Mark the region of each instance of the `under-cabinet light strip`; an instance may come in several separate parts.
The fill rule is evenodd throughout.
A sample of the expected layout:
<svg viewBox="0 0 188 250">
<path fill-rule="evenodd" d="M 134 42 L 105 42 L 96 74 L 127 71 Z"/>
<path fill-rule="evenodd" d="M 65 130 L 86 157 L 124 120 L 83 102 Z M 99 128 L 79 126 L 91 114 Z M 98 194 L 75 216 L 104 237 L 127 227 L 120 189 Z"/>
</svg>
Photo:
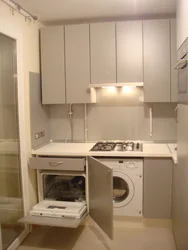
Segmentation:
<svg viewBox="0 0 188 250">
<path fill-rule="evenodd" d="M 91 88 L 95 88 L 110 87 L 122 87 L 126 86 L 131 87 L 143 87 L 144 83 L 142 82 L 133 82 L 129 83 L 130 82 L 126 83 L 106 83 L 94 84 L 90 84 L 89 87 Z"/>
</svg>

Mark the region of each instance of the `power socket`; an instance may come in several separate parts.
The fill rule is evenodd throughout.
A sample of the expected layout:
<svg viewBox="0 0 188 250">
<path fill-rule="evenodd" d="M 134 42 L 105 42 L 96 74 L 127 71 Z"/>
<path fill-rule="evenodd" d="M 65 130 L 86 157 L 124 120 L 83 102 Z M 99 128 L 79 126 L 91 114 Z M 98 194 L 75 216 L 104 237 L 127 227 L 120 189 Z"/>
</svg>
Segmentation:
<svg viewBox="0 0 188 250">
<path fill-rule="evenodd" d="M 35 140 L 40 138 L 39 135 L 39 133 L 35 133 Z"/>
<path fill-rule="evenodd" d="M 41 131 L 37 133 L 35 133 L 35 140 L 45 136 L 45 131 Z"/>
</svg>

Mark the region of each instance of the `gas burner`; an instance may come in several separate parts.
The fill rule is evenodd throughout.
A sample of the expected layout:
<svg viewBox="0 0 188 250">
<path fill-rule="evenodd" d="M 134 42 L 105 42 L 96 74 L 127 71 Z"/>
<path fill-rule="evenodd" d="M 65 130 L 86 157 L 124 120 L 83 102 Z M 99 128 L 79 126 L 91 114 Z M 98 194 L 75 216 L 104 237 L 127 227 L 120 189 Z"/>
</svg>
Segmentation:
<svg viewBox="0 0 188 250">
<path fill-rule="evenodd" d="M 92 151 L 112 151 L 114 148 L 116 144 L 114 143 L 116 142 L 109 142 L 103 141 L 105 142 L 97 142 L 93 147 L 91 150 Z"/>
<path fill-rule="evenodd" d="M 142 151 L 142 144 L 138 142 L 126 141 L 118 141 L 112 142 L 104 141 L 100 141 L 96 143 L 90 151 Z"/>
<path fill-rule="evenodd" d="M 134 142 L 127 142 L 125 143 L 126 151 L 133 151 L 134 149 L 134 144 L 135 146 Z"/>
<path fill-rule="evenodd" d="M 134 146 L 135 146 L 134 142 L 116 142 L 116 145 L 114 149 L 116 151 L 134 151 Z"/>
</svg>

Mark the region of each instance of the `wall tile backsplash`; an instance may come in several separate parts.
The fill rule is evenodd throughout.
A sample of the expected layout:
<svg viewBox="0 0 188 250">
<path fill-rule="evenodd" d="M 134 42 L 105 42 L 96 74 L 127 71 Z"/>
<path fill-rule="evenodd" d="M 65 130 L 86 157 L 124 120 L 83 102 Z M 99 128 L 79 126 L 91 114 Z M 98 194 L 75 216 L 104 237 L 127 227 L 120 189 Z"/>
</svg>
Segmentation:
<svg viewBox="0 0 188 250">
<path fill-rule="evenodd" d="M 142 88 L 135 88 L 129 91 L 129 90 L 124 91 L 119 87 L 112 92 L 107 89 L 97 89 L 97 104 L 87 104 L 88 135 L 88 141 L 107 140 L 154 140 L 158 141 L 167 140 L 171 141 L 176 140 L 177 126 L 174 116 L 174 110 L 176 106 L 176 103 L 145 103 L 141 102 L 143 96 L 143 92 Z M 70 125 L 68 117 L 68 111 L 69 105 L 50 105 L 50 121 L 51 139 L 56 140 L 66 140 L 67 136 L 70 141 Z M 78 141 L 84 141 L 84 104 L 73 104 L 73 140 Z M 153 136 L 150 138 L 150 129 L 149 110 L 151 107 L 153 111 Z"/>
</svg>

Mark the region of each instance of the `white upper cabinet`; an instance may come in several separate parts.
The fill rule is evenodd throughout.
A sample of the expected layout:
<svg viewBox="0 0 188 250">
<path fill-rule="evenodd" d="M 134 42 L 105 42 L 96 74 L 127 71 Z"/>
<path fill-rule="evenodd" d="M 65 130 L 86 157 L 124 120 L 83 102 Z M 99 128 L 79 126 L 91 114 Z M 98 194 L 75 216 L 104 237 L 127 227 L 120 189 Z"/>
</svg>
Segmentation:
<svg viewBox="0 0 188 250">
<path fill-rule="evenodd" d="M 144 57 L 144 102 L 170 102 L 171 90 L 170 73 L 171 75 L 170 51 L 170 22 L 167 18 L 163 20 L 149 20 L 143 21 L 143 25 Z"/>
<path fill-rule="evenodd" d="M 95 90 L 89 88 L 90 80 L 90 72 L 89 29 L 89 25 L 84 24 L 82 25 L 73 25 L 65 26 L 49 27 L 41 29 L 41 51 L 42 85 L 42 97 L 43 104 L 54 104 L 77 103 L 91 103 L 96 102 Z"/>
<path fill-rule="evenodd" d="M 94 87 L 101 86 L 100 84 L 123 84 L 139 86 L 144 85 L 144 102 L 177 102 L 177 72 L 173 69 L 176 62 L 176 23 L 175 19 L 158 19 L 156 20 L 131 21 L 82 24 L 52 27 L 42 28 L 41 33 L 42 90 L 43 104 L 85 103 L 91 103 L 96 102 L 96 93 Z"/>
<path fill-rule="evenodd" d="M 120 83 L 139 82 L 143 82 L 143 52 L 142 25 L 142 21 L 127 21 L 123 22 L 117 22 L 116 25 L 116 29 L 117 51 L 117 82 Z"/>
<path fill-rule="evenodd" d="M 43 104 L 63 104 L 66 102 L 65 93 L 65 59 L 64 36 L 64 26 L 58 26 L 56 27 L 49 27 L 41 29 L 41 59 L 42 81 L 42 100 Z"/>
<path fill-rule="evenodd" d="M 82 24 L 80 25 L 71 25 L 65 26 L 65 46 L 66 68 L 66 89 L 67 103 L 88 103 L 92 102 L 90 92 L 89 86 L 90 82 L 90 60 L 89 53 L 90 55 L 89 46 L 89 24 Z"/>
<path fill-rule="evenodd" d="M 91 73 L 91 84 L 104 83 L 115 83 L 116 81 L 116 48 L 115 27 L 115 23 L 113 22 L 109 22 L 107 23 L 96 23 L 90 24 L 90 51 Z"/>
</svg>

